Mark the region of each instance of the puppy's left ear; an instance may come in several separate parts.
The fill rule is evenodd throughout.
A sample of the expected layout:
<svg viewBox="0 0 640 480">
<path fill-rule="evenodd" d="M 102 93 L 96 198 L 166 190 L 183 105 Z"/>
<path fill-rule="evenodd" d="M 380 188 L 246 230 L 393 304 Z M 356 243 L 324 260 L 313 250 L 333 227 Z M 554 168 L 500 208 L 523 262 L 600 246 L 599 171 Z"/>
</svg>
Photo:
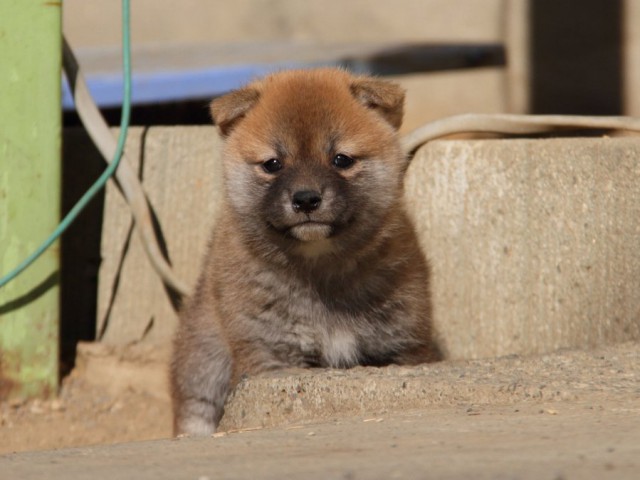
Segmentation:
<svg viewBox="0 0 640 480">
<path fill-rule="evenodd" d="M 241 89 L 233 91 L 212 101 L 210 105 L 210 109 L 212 117 L 222 136 L 227 137 L 233 128 L 247 113 L 255 104 L 261 95 L 257 89 L 250 87 L 246 87 Z"/>
<path fill-rule="evenodd" d="M 362 77 L 364 78 L 357 78 L 351 83 L 350 88 L 352 93 L 357 100 L 367 107 L 376 111 L 390 124 L 397 130 L 401 127 L 403 115 L 405 92 L 400 86 L 394 83 L 379 79 Z"/>
</svg>

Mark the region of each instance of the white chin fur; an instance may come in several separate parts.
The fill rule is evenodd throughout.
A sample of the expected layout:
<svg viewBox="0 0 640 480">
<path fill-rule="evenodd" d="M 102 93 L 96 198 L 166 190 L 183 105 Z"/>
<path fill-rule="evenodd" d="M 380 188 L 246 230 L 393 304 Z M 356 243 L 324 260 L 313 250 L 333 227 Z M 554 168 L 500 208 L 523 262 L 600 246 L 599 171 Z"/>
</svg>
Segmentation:
<svg viewBox="0 0 640 480">
<path fill-rule="evenodd" d="M 291 235 L 297 239 L 304 242 L 313 242 L 327 239 L 331 233 L 331 227 L 328 225 L 316 223 L 307 223 L 295 226 L 290 229 Z"/>
</svg>

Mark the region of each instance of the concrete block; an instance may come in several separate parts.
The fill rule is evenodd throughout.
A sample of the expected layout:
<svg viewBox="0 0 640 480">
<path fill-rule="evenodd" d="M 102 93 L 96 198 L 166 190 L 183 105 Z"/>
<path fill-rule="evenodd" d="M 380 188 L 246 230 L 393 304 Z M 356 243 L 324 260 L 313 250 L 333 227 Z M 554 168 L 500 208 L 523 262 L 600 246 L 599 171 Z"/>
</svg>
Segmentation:
<svg viewBox="0 0 640 480">
<path fill-rule="evenodd" d="M 347 370 L 316 369 L 288 370 L 266 373 L 244 379 L 228 399 L 219 430 L 246 429 L 324 421 L 362 416 L 374 417 L 395 412 L 458 406 L 468 407 L 467 412 L 482 410 L 482 406 L 568 401 L 573 402 L 588 401 L 603 395 L 630 401 L 637 396 L 638 382 L 634 371 L 640 356 L 637 342 L 601 348 L 594 351 L 567 351 L 543 356 L 526 358 L 515 356 L 492 359 L 441 362 L 414 367 L 391 366 L 382 368 L 360 367 Z"/>
<path fill-rule="evenodd" d="M 640 257 L 637 252 L 640 238 L 640 143 L 637 138 L 615 139 L 567 138 L 538 140 L 445 141 L 434 142 L 419 151 L 407 175 L 406 196 L 426 253 L 432 265 L 434 320 L 443 348 L 449 358 L 471 358 L 547 352 L 566 347 L 585 347 L 640 337 Z"/>
<path fill-rule="evenodd" d="M 421 149 L 411 164 L 406 181 L 406 197 L 426 253 L 431 262 L 435 328 L 447 356 L 455 359 L 549 352 L 566 347 L 586 347 L 640 338 L 640 257 L 636 254 L 640 238 L 640 147 L 637 138 L 578 138 L 545 140 L 436 141 Z M 192 284 L 214 219 L 220 189 L 219 140 L 213 127 L 134 128 L 126 152 L 136 164 L 142 161 L 143 180 L 164 231 L 171 258 L 179 274 Z M 106 195 L 99 298 L 98 330 L 108 321 L 103 342 L 117 346 L 142 340 L 156 344 L 168 343 L 177 319 L 133 232 L 128 209 L 112 185 Z"/>
<path fill-rule="evenodd" d="M 221 190 L 222 173 L 219 160 L 220 140 L 213 127 L 198 127 L 180 128 L 158 127 L 154 128 L 131 128 L 126 146 L 126 154 L 133 167 L 139 171 L 152 206 L 161 225 L 171 262 L 178 275 L 191 285 L 195 282 L 200 262 L 214 219 Z M 153 343 L 167 343 L 175 328 L 177 317 L 160 281 L 149 263 L 138 236 L 133 230 L 132 219 L 127 204 L 111 181 L 106 190 L 101 253 L 103 261 L 100 267 L 97 320 L 97 332 L 104 332 L 103 341 L 107 344 L 125 344 L 142 340 Z"/>
</svg>

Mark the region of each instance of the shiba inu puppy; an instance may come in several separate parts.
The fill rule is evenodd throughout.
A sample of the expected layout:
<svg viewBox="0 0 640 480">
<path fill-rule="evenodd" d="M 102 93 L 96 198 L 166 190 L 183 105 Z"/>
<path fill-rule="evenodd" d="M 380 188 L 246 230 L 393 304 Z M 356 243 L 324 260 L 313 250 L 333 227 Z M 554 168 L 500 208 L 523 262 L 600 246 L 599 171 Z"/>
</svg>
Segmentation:
<svg viewBox="0 0 640 480">
<path fill-rule="evenodd" d="M 402 122 L 404 93 L 398 85 L 374 78 L 355 76 L 336 68 L 276 73 L 211 102 L 212 117 L 225 141 L 223 152 L 225 191 L 221 217 L 216 225 L 193 297 L 184 306 L 175 340 L 171 376 L 175 434 L 206 435 L 213 433 L 221 417 L 227 395 L 242 375 L 283 367 L 322 367 L 347 368 L 357 365 L 417 364 L 438 358 L 431 336 L 428 266 L 403 206 L 403 178 L 408 162 L 400 147 L 397 131 Z"/>
</svg>

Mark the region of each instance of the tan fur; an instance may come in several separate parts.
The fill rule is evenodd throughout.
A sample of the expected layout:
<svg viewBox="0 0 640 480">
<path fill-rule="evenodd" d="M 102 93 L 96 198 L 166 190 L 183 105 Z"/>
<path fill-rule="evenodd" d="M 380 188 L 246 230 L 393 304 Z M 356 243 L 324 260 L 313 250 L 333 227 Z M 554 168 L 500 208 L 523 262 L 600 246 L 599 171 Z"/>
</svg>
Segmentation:
<svg viewBox="0 0 640 480">
<path fill-rule="evenodd" d="M 437 359 L 438 354 L 431 337 L 428 267 L 402 203 L 403 177 L 407 164 L 396 135 L 401 123 L 404 93 L 396 84 L 368 77 L 356 77 L 338 69 L 283 72 L 273 75 L 212 102 L 212 115 L 226 141 L 223 153 L 225 184 L 223 212 L 214 232 L 194 296 L 186 303 L 175 340 L 171 377 L 175 434 L 211 434 L 221 417 L 227 394 L 242 375 L 288 366 L 350 367 L 357 365 L 413 364 Z M 340 153 L 356 160 L 346 169 L 333 163 Z M 269 173 L 262 164 L 276 158 L 283 169 Z"/>
</svg>

